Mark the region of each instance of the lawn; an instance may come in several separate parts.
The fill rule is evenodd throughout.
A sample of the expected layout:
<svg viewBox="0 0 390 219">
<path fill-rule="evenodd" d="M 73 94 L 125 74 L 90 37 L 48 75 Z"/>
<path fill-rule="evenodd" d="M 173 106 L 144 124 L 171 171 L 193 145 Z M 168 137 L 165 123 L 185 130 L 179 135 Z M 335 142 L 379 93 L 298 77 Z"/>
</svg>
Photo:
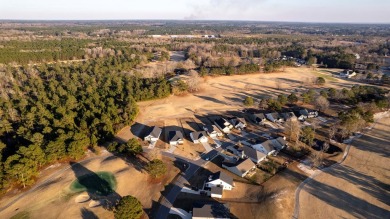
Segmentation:
<svg viewBox="0 0 390 219">
<path fill-rule="evenodd" d="M 96 194 L 97 195 L 101 195 L 105 196 L 110 194 L 114 192 L 116 188 L 117 183 L 115 177 L 112 173 L 108 172 L 98 172 L 89 174 L 80 177 L 73 182 L 70 187 L 71 191 L 76 192 L 80 192 L 85 191 Z"/>
</svg>

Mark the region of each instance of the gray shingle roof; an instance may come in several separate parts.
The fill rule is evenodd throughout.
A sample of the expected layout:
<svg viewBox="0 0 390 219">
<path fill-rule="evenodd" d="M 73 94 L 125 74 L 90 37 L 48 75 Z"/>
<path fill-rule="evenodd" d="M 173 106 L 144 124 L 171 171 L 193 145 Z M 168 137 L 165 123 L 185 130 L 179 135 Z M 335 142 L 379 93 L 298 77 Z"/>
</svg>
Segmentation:
<svg viewBox="0 0 390 219">
<path fill-rule="evenodd" d="M 168 135 L 169 141 L 176 141 L 185 139 L 183 137 L 183 136 L 182 132 L 178 131 L 170 131 Z"/>
<path fill-rule="evenodd" d="M 264 154 L 257 150 L 253 148 L 248 146 L 244 146 L 243 149 L 244 152 L 247 157 L 257 160 L 259 160 L 265 156 L 266 156 L 268 155 Z"/>
<path fill-rule="evenodd" d="M 158 138 L 161 133 L 162 129 L 156 126 L 152 127 L 152 128 L 149 134 L 148 133 L 148 137 L 150 135 L 156 138 Z"/>
<path fill-rule="evenodd" d="M 207 137 L 206 132 L 204 131 L 200 131 L 196 132 L 192 132 L 192 134 L 193 140 L 197 140 L 201 138 L 202 136 Z"/>
<path fill-rule="evenodd" d="M 193 217 L 213 218 L 230 218 L 230 214 L 229 209 L 227 209 L 224 205 L 220 204 L 212 204 L 214 205 L 207 204 L 200 208 L 193 208 Z"/>
<path fill-rule="evenodd" d="M 219 171 L 219 172 L 213 174 L 211 178 L 211 180 L 209 180 L 209 182 L 212 181 L 219 179 L 232 186 L 233 186 L 233 178 L 231 177 L 227 174 L 223 172 Z"/>
</svg>

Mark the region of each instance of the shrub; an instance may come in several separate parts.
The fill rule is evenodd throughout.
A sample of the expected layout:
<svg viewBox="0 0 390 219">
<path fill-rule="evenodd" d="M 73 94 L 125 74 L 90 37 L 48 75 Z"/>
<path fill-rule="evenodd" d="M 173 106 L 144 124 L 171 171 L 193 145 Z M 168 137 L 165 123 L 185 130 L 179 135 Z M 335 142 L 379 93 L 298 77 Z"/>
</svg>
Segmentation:
<svg viewBox="0 0 390 219">
<path fill-rule="evenodd" d="M 252 97 L 248 96 L 244 99 L 244 101 L 243 102 L 245 106 L 253 106 L 254 102 L 254 99 Z"/>
<path fill-rule="evenodd" d="M 124 196 L 119 202 L 114 211 L 114 217 L 117 219 L 139 219 L 143 215 L 143 211 L 142 206 L 139 200 L 132 196 Z"/>
</svg>

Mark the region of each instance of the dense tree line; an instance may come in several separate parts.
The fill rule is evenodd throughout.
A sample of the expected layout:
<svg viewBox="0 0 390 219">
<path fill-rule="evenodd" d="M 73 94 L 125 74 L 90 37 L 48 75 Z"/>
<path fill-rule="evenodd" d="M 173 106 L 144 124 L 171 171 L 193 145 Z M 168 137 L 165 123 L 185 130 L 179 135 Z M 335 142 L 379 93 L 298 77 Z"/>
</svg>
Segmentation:
<svg viewBox="0 0 390 219">
<path fill-rule="evenodd" d="M 15 182 L 25 186 L 30 185 L 37 175 L 39 167 L 45 164 L 68 158 L 77 159 L 83 157 L 86 147 L 94 147 L 100 142 L 111 140 L 117 131 L 134 120 L 138 112 L 136 101 L 165 97 L 171 93 L 170 84 L 163 78 L 146 79 L 117 72 L 119 64 L 106 61 L 95 60 L 77 65 L 44 65 L 33 67 L 9 67 L 4 71 L 5 76 L 0 84 L 0 155 L 0 188 L 6 187 L 8 183 Z M 132 143 L 123 150 L 131 151 Z"/>
</svg>

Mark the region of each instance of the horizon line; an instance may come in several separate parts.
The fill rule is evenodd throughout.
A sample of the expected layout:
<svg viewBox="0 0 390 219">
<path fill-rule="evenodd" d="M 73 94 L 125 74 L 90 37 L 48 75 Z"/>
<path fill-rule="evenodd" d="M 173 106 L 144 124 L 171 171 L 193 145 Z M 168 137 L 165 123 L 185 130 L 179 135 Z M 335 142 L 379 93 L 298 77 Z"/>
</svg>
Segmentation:
<svg viewBox="0 0 390 219">
<path fill-rule="evenodd" d="M 192 22 L 217 22 L 257 22 L 262 23 L 260 22 L 267 23 L 300 23 L 323 24 L 381 24 L 390 25 L 390 22 L 366 22 L 352 21 L 354 22 L 348 21 L 294 21 L 272 20 L 254 20 L 224 19 L 162 19 L 158 18 L 148 19 L 150 18 L 142 19 L 114 19 L 116 18 L 110 19 L 59 19 L 55 18 L 53 19 L 0 19 L 0 22 L 44 22 L 78 22 L 83 21 L 87 22 L 116 21 L 180 21 L 187 22 L 185 21 Z"/>
</svg>

